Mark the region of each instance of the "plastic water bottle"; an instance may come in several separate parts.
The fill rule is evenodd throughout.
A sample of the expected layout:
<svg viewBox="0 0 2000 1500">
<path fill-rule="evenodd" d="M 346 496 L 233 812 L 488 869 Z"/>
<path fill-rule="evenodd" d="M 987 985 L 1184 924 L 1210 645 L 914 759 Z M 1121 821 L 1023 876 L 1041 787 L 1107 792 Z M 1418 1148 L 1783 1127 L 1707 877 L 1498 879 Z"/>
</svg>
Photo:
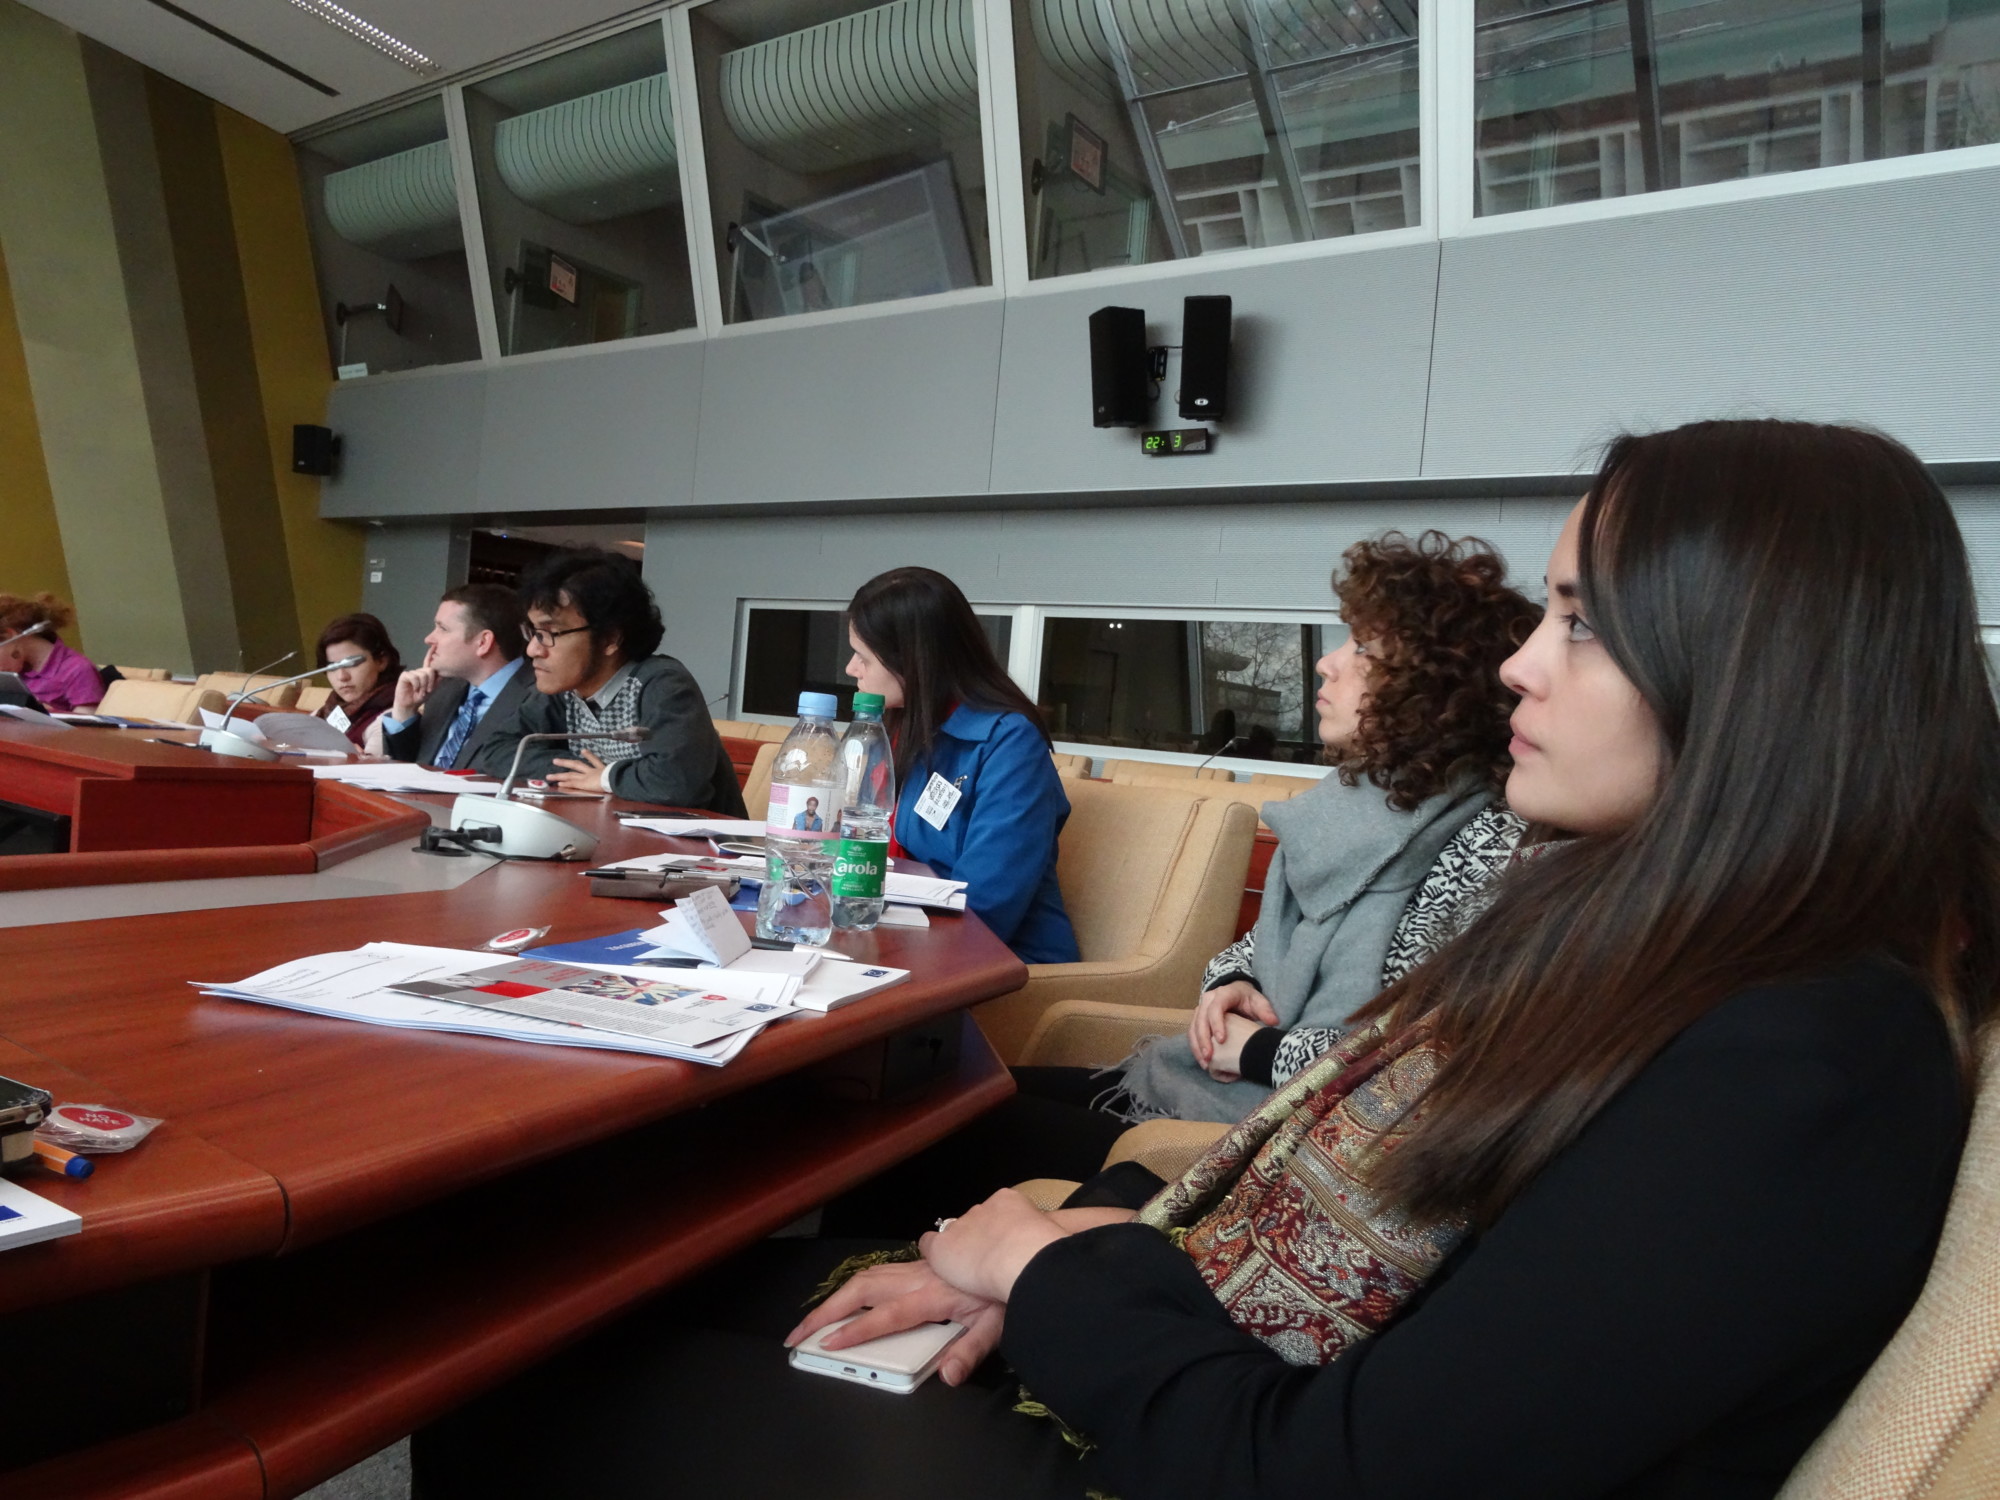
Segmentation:
<svg viewBox="0 0 2000 1500">
<path fill-rule="evenodd" d="M 857 693 L 854 699 L 853 719 L 839 746 L 839 761 L 845 778 L 832 872 L 832 920 L 834 927 L 847 930 L 869 930 L 876 926 L 882 914 L 891 820 L 897 799 L 893 749 L 881 718 L 885 700 L 877 694 Z"/>
<path fill-rule="evenodd" d="M 799 721 L 783 743 L 773 763 L 767 819 L 767 873 L 759 895 L 756 932 L 760 938 L 823 945 L 830 935 L 832 855 L 843 783 L 833 722 L 838 702 L 832 694 L 805 692 L 799 696 Z"/>
</svg>

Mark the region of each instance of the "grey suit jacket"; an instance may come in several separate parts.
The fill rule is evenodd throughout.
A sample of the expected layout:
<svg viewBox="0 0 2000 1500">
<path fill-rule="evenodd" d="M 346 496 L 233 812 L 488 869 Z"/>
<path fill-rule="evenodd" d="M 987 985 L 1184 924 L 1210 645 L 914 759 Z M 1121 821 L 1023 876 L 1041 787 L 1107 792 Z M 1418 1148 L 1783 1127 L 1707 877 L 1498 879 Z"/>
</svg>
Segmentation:
<svg viewBox="0 0 2000 1500">
<path fill-rule="evenodd" d="M 640 684 L 639 723 L 655 736 L 640 756 L 619 763 L 618 795 L 634 800 L 711 811 L 738 818 L 745 816 L 740 787 L 698 685 L 684 666 L 672 657 L 657 655 L 632 664 Z M 568 726 L 561 698 L 532 691 L 524 698 L 518 720 L 507 737 L 505 754 L 510 760 L 520 733 L 563 733 Z M 528 745 L 522 761 L 522 776 L 547 776 L 556 758 L 570 754 L 566 746 L 546 741 Z"/>
<path fill-rule="evenodd" d="M 506 777 L 519 733 L 518 720 L 523 698 L 534 693 L 531 664 L 524 659 L 470 733 L 452 765 L 438 769 L 476 771 L 495 778 Z M 424 704 L 416 721 L 396 734 L 384 734 L 384 750 L 394 759 L 432 765 L 470 688 L 463 679 L 446 678 Z"/>
</svg>

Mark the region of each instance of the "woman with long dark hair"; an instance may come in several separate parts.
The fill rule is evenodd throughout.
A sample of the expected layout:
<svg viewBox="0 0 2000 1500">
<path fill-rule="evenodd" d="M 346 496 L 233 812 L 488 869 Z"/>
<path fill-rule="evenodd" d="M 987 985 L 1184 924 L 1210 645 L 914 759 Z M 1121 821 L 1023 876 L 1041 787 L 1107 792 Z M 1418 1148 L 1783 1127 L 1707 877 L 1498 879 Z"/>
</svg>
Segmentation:
<svg viewBox="0 0 2000 1500">
<path fill-rule="evenodd" d="M 947 878 L 967 882 L 967 904 L 1026 963 L 1076 962 L 1081 958 L 1056 879 L 1057 840 L 1069 811 L 1037 709 L 1004 672 L 966 597 L 950 579 L 929 568 L 903 567 L 880 574 L 859 588 L 847 610 L 852 657 L 846 669 L 862 690 L 885 698 L 885 722 L 895 743 L 899 796 L 894 831 L 899 847 Z M 919 808 L 934 782 L 939 791 Z"/>
<path fill-rule="evenodd" d="M 757 1440 L 783 1417 L 885 1500 L 940 1493 L 1228 1500 L 1297 1495 L 1768 1500 L 1896 1329 L 1922 1286 L 1962 1149 L 1975 1047 L 2000 985 L 2000 738 L 1964 547 L 1945 497 L 1906 449 L 1866 431 L 1767 421 L 1708 423 L 1616 442 L 1550 559 L 1548 616 L 1503 673 L 1518 698 L 1508 799 L 1520 814 L 1574 834 L 1508 874 L 1484 916 L 1371 1005 L 1354 1031 L 1141 1208 L 1039 1210 L 1004 1190 L 923 1240 L 920 1260 L 859 1271 L 789 1336 L 868 1309 L 826 1343 L 840 1347 L 936 1318 L 966 1325 L 943 1371 L 968 1389 L 842 1403 L 809 1377 L 719 1369 L 751 1333 L 659 1331 L 601 1372 L 586 1357 L 513 1392 L 474 1428 L 490 1443 L 529 1419 L 563 1438 L 561 1453 L 504 1448 L 490 1460 L 529 1490 L 559 1474 L 569 1495 L 615 1494 L 598 1477 L 642 1449 L 697 1494 L 726 1473 L 741 1493 L 864 1493 L 806 1480 L 791 1451 Z M 702 1396 L 665 1423 L 575 1426 L 609 1390 L 686 1391 L 698 1369 Z M 1038 1405 L 1090 1446 L 1081 1463 L 1013 1411 L 1015 1383 L 973 1371 L 997 1345 Z M 507 1491 L 435 1484 L 422 1475 L 434 1500 Z M 777 1251 L 746 1270 L 772 1281 Z"/>
</svg>

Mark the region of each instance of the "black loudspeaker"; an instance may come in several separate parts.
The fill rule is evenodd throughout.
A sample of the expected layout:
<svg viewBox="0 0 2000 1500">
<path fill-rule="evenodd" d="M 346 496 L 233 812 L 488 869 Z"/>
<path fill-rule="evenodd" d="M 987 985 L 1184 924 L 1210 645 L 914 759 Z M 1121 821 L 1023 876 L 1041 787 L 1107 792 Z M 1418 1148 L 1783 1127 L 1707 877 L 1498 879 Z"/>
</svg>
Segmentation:
<svg viewBox="0 0 2000 1500">
<path fill-rule="evenodd" d="M 341 448 L 341 439 L 326 427 L 298 423 L 293 430 L 293 451 L 292 470 L 297 473 L 319 476 L 332 476 Z"/>
<path fill-rule="evenodd" d="M 1144 310 L 1108 306 L 1094 312 L 1089 318 L 1091 358 L 1093 422 L 1096 427 L 1139 426 L 1148 420 L 1151 402 Z"/>
<path fill-rule="evenodd" d="M 1229 351 L 1231 338 L 1232 299 L 1227 295 L 1186 297 L 1184 307 L 1178 413 L 1185 419 L 1219 419 L 1227 416 Z"/>
</svg>

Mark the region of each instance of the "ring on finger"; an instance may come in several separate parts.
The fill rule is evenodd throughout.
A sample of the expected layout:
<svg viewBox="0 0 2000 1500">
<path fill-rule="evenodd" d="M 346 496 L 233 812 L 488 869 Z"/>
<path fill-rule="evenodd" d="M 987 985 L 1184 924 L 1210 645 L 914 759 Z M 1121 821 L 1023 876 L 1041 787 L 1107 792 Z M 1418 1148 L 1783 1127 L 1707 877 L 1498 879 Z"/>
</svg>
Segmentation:
<svg viewBox="0 0 2000 1500">
<path fill-rule="evenodd" d="M 935 1231 L 943 1232 L 957 1221 L 955 1217 L 941 1217 L 934 1222 Z"/>
</svg>

